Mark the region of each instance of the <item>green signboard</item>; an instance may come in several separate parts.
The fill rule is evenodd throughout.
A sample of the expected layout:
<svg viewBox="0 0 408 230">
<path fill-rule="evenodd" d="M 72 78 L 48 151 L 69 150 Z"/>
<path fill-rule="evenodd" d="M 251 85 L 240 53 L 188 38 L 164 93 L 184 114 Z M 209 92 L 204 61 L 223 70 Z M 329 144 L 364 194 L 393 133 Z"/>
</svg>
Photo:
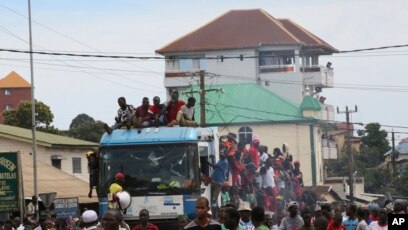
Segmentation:
<svg viewBox="0 0 408 230">
<path fill-rule="evenodd" d="M 18 185 L 19 180 L 18 159 L 17 153 L 0 153 L 0 213 L 16 211 L 20 210 L 19 209 L 19 189 Z"/>
</svg>

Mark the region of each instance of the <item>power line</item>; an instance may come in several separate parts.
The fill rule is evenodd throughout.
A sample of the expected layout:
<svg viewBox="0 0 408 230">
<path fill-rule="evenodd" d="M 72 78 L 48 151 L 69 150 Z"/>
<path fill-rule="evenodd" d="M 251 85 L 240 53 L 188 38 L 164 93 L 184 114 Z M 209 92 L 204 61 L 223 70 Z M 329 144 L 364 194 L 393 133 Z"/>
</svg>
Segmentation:
<svg viewBox="0 0 408 230">
<path fill-rule="evenodd" d="M 362 90 L 375 91 L 398 92 L 408 92 L 408 85 L 372 85 L 354 84 L 336 83 L 335 88 L 345 89 Z M 310 85 L 310 84 L 299 82 L 301 81 L 280 80 L 258 79 L 251 78 L 249 77 L 229 75 L 223 74 L 213 73 L 209 72 L 209 74 L 213 74 L 214 76 L 222 78 L 226 78 L 244 81 L 250 82 L 251 81 L 255 82 L 272 83 L 284 84 L 293 85 L 301 85 L 305 86 Z M 402 87 L 407 87 L 405 88 Z"/>
<path fill-rule="evenodd" d="M 89 54 L 81 53 L 83 54 L 75 53 L 52 52 L 38 51 L 34 51 L 31 53 L 35 54 L 46 55 L 62 56 L 85 57 L 107 58 L 116 59 L 139 59 L 143 60 L 156 59 L 166 59 L 166 57 L 150 56 L 142 56 L 120 55 L 111 55 L 93 54 Z M 173 59 L 182 59 L 186 58 L 193 59 L 239 59 L 243 60 L 245 58 L 250 58 L 271 57 L 275 57 L 279 55 L 264 55 L 260 56 L 256 55 L 243 56 L 245 55 L 233 56 L 227 56 L 219 55 L 212 57 L 192 57 L 172 56 Z M 349 53 L 367 51 L 387 49 L 393 48 L 397 48 L 408 47 L 408 43 L 407 45 L 400 45 L 386 46 L 369 48 L 350 50 L 342 51 L 337 52 L 339 53 Z M 0 51 L 6 52 L 23 53 L 30 53 L 30 51 L 24 50 L 10 49 L 6 49 L 2 48 Z"/>
</svg>

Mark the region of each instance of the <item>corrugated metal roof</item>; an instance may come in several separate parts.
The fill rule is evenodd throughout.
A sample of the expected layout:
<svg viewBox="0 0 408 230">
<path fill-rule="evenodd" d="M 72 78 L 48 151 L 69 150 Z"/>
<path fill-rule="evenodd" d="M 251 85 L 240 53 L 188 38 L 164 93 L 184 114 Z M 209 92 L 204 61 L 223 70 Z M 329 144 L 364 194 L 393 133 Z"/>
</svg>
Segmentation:
<svg viewBox="0 0 408 230">
<path fill-rule="evenodd" d="M 287 101 L 270 91 L 256 84 L 247 83 L 249 84 L 234 84 L 212 85 L 211 88 L 214 89 L 222 88 L 223 93 L 210 92 L 206 93 L 206 124 L 211 125 L 253 123 L 289 122 L 298 121 L 310 121 L 310 119 L 303 116 L 299 107 L 292 103 Z M 196 105 L 195 120 L 200 122 L 200 111 L 199 96 L 194 95 L 197 100 Z M 183 101 L 187 99 L 186 96 L 182 96 Z M 193 90 L 197 90 L 199 87 L 193 87 Z"/>
<path fill-rule="evenodd" d="M 320 102 L 315 98 L 313 98 L 309 95 L 306 95 L 303 100 L 300 106 L 300 109 L 303 110 L 313 110 L 318 111 L 322 110 L 322 106 Z"/>
<path fill-rule="evenodd" d="M 61 146 L 68 147 L 70 146 L 78 148 L 83 147 L 89 148 L 93 147 L 97 147 L 99 145 L 96 143 L 90 142 L 72 138 L 64 136 L 58 135 L 42 132 L 36 132 L 37 144 L 49 147 L 56 147 Z M 7 138 L 30 143 L 32 142 L 32 132 L 30 129 L 26 129 L 13 126 L 4 125 L 0 124 L 0 136 Z"/>
<path fill-rule="evenodd" d="M 261 45 L 293 45 L 307 47 L 316 47 L 324 49 L 329 53 L 337 52 L 337 50 L 319 38 L 300 26 L 287 19 L 277 19 L 273 17 L 268 13 L 261 9 L 252 9 L 250 10 L 232 10 L 209 22 L 205 25 L 179 38 L 165 46 L 157 50 L 158 53 L 199 51 L 228 49 L 249 48 L 259 47 Z"/>
<path fill-rule="evenodd" d="M 8 74 L 8 75 L 1 79 L 0 80 L 0 88 L 30 88 L 31 86 L 29 82 L 28 82 L 18 74 L 15 72 L 13 71 Z"/>
<path fill-rule="evenodd" d="M 57 198 L 79 197 L 79 203 L 85 203 L 98 202 L 95 190 L 94 191 L 94 198 L 88 198 L 89 187 L 88 183 L 77 178 L 49 165 L 42 162 L 37 162 L 37 167 L 38 183 L 37 185 L 38 189 L 38 193 L 46 193 L 57 192 Z M 24 193 L 25 197 L 31 197 L 34 193 L 33 163 L 32 157 L 24 154 L 20 154 L 21 156 L 22 168 L 23 175 Z"/>
</svg>

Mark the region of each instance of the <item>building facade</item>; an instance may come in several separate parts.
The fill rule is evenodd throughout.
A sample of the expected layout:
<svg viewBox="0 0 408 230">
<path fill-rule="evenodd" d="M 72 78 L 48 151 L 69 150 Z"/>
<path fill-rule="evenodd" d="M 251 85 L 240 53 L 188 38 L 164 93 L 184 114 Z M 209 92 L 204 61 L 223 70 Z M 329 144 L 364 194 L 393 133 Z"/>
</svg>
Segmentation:
<svg viewBox="0 0 408 230">
<path fill-rule="evenodd" d="M 84 181 L 89 182 L 89 177 L 86 153 L 88 151 L 97 148 L 99 144 L 58 135 L 40 132 L 36 132 L 37 142 L 37 160 L 52 166 L 78 178 Z M 31 130 L 12 126 L 0 125 L 0 152 L 15 152 L 19 151 L 22 155 L 32 157 L 32 135 Z"/>
<path fill-rule="evenodd" d="M 6 111 L 16 109 L 20 103 L 20 101 L 29 100 L 31 99 L 31 85 L 26 80 L 13 71 L 0 80 L 0 124 L 3 123 L 3 112 Z"/>
<path fill-rule="evenodd" d="M 281 148 L 284 142 L 289 144 L 294 160 L 300 160 L 305 185 L 323 185 L 323 142 L 319 123 L 324 120 L 334 120 L 334 107 L 324 103 L 324 99 L 319 101 L 323 88 L 333 87 L 333 69 L 330 62 L 323 66 L 319 62 L 319 56 L 334 54 L 337 50 L 290 19 L 277 19 L 261 9 L 252 10 L 234 10 L 227 12 L 203 26 L 173 41 L 156 51 L 165 57 L 165 75 L 164 82 L 168 95 L 175 89 L 182 91 L 184 100 L 189 96 L 201 97 L 193 92 L 203 91 L 197 86 L 202 74 L 206 92 L 205 99 L 205 125 L 219 126 L 224 135 L 234 131 L 241 138 L 250 140 L 252 133 L 261 136 L 261 144 L 268 146 L 270 154 L 275 147 Z M 196 120 L 200 121 L 200 114 L 196 112 Z M 196 111 L 201 109 L 197 101 Z"/>
</svg>

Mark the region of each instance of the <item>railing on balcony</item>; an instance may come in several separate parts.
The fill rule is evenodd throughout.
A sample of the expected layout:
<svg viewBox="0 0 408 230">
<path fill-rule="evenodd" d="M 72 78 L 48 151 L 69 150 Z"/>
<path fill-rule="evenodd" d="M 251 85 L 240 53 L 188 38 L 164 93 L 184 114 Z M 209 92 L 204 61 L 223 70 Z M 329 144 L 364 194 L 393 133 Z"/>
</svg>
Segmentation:
<svg viewBox="0 0 408 230">
<path fill-rule="evenodd" d="M 325 104 L 324 103 L 322 110 L 321 119 L 324 120 L 329 121 L 333 121 L 335 120 L 335 116 L 334 107 L 333 105 Z"/>
<path fill-rule="evenodd" d="M 299 71 L 303 73 L 304 83 L 306 84 L 318 86 L 323 87 L 332 87 L 334 86 L 333 75 L 333 68 L 331 68 L 323 66 L 302 66 Z"/>
<path fill-rule="evenodd" d="M 326 159 L 337 159 L 337 154 L 338 156 L 337 150 L 337 146 L 335 141 L 333 140 L 326 139 L 322 139 L 322 146 L 323 158 Z"/>
<path fill-rule="evenodd" d="M 264 65 L 259 67 L 259 72 L 260 74 L 265 73 L 269 73 L 286 72 L 295 72 L 295 66 L 293 65 Z"/>
</svg>

